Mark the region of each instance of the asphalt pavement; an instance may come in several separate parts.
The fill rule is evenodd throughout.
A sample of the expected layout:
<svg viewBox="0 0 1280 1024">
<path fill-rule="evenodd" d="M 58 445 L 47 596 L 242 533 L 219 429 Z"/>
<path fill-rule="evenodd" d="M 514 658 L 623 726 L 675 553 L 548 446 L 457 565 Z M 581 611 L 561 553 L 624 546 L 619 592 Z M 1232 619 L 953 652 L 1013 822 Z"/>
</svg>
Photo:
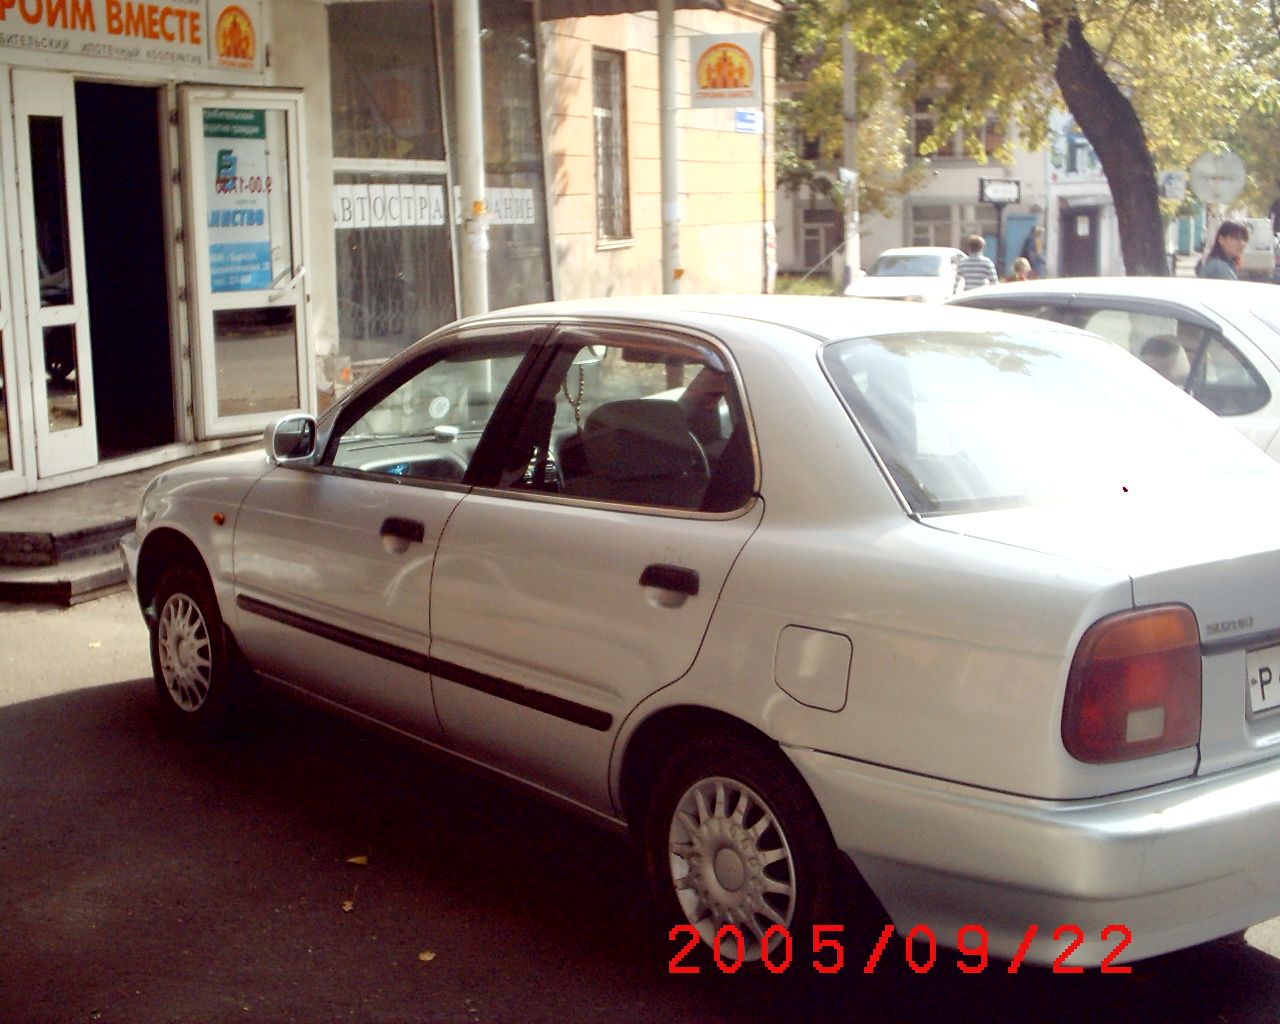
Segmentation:
<svg viewBox="0 0 1280 1024">
<path fill-rule="evenodd" d="M 820 977 L 802 954 L 784 976 L 726 976 L 705 961 L 698 976 L 668 973 L 678 949 L 655 918 L 635 854 L 625 839 L 488 778 L 281 700 L 262 699 L 249 726 L 220 744 L 187 744 L 166 731 L 153 699 L 145 630 L 128 594 L 120 594 L 69 609 L 0 607 L 0 1022 L 453 1022 L 1014 1021 L 1144 1020 L 1273 1024 L 1280 1016 L 1279 923 L 1135 966 L 1134 973 L 1065 975 L 1027 968 L 1012 977 L 1002 963 L 965 975 L 944 950 L 931 963 L 918 945 L 912 970 L 900 938 L 888 945 L 873 974 L 863 973 L 870 951 L 850 947 L 844 970 Z"/>
</svg>

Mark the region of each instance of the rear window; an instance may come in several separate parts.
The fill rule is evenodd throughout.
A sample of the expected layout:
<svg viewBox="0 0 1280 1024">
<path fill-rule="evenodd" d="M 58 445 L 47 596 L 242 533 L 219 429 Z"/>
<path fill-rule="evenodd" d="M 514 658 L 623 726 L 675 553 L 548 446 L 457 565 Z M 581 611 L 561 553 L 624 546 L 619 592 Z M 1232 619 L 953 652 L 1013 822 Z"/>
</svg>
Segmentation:
<svg viewBox="0 0 1280 1024">
<path fill-rule="evenodd" d="M 890 276 L 936 276 L 940 274 L 942 260 L 937 256 L 907 255 L 883 255 L 876 260 L 868 272 L 869 276 L 885 277 Z"/>
<path fill-rule="evenodd" d="M 832 383 L 912 510 L 927 515 L 1073 500 L 1141 488 L 1167 489 L 1181 481 L 1209 485 L 1213 476 L 1248 474 L 1273 465 L 1261 452 L 1151 370 L 1113 344 L 1029 323 L 1015 332 L 926 332 L 851 339 L 826 345 L 821 356 Z"/>
</svg>

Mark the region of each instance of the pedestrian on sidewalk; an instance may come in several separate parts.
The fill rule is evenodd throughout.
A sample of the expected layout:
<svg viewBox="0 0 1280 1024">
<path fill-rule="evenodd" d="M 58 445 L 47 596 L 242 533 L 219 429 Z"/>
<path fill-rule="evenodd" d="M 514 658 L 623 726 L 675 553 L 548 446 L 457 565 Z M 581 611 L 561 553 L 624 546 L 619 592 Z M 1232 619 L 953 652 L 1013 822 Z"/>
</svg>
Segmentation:
<svg viewBox="0 0 1280 1024">
<path fill-rule="evenodd" d="M 981 235 L 974 234 L 967 237 L 963 243 L 963 249 L 968 255 L 957 264 L 957 273 L 965 283 L 965 290 L 971 290 L 987 284 L 998 283 L 999 279 L 994 263 L 984 255 L 985 241 Z"/>
<path fill-rule="evenodd" d="M 1238 280 L 1238 270 L 1245 246 L 1249 239 L 1250 233 L 1248 227 L 1240 221 L 1227 219 L 1221 222 L 1217 229 L 1211 250 L 1196 268 L 1196 276 L 1203 278 L 1231 280 Z"/>
</svg>

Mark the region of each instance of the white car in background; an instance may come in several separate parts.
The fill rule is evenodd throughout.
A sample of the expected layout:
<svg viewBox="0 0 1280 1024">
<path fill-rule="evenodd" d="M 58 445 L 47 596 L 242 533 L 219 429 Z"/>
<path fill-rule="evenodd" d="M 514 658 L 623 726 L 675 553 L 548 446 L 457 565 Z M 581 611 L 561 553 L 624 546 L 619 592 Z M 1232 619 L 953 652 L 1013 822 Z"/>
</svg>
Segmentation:
<svg viewBox="0 0 1280 1024">
<path fill-rule="evenodd" d="M 905 247 L 884 250 L 864 275 L 853 278 L 843 291 L 846 296 L 932 302 L 941 302 L 964 289 L 958 276 L 957 267 L 964 254 L 961 250 L 948 247 Z"/>
<path fill-rule="evenodd" d="M 945 946 L 1032 964 L 1115 965 L 1219 937 L 1280 913 L 1280 529 L 1280 466 L 1113 345 L 1062 325 L 975 310 L 815 297 L 669 296 L 557 303 L 503 310 L 442 328 L 365 379 L 321 417 L 287 415 L 267 430 L 264 449 L 169 468 L 145 489 L 135 529 L 122 543 L 128 575 L 148 623 L 157 694 L 168 718 L 185 732 L 208 736 L 228 720 L 252 676 L 526 784 L 635 835 L 680 949 L 711 944 L 721 961 L 821 962 L 863 962 L 889 918 L 903 935 L 920 926 Z"/>
<path fill-rule="evenodd" d="M 1274 285 L 1178 277 L 1124 277 L 1116 278 L 1061 278 L 994 285 L 952 299 L 953 305 L 1023 314 L 1083 328 L 1106 338 L 1151 365 L 1274 458 L 1280 461 L 1280 289 Z"/>
</svg>

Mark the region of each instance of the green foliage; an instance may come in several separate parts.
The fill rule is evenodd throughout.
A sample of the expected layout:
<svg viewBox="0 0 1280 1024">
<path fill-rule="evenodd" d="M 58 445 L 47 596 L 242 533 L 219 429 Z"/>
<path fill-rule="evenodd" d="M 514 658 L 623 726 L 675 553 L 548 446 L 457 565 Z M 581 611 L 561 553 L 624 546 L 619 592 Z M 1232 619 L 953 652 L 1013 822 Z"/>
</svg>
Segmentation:
<svg viewBox="0 0 1280 1024">
<path fill-rule="evenodd" d="M 778 29 L 778 70 L 783 96 L 776 104 L 777 123 L 776 170 L 778 186 L 794 192 L 805 188 L 840 211 L 845 198 L 835 173 L 844 161 L 843 75 L 842 36 L 848 29 L 842 0 L 787 0 Z M 894 202 L 918 183 L 926 169 L 908 163 L 910 139 L 901 88 L 892 71 L 877 59 L 861 60 L 856 72 L 857 122 L 855 141 L 859 209 L 863 212 L 889 212 Z"/>
<path fill-rule="evenodd" d="M 779 127 L 822 140 L 821 158 L 838 159 L 841 128 L 839 74 L 841 32 L 849 30 L 860 56 L 858 116 L 861 124 L 875 118 L 875 130 L 864 133 L 871 152 L 859 154 L 859 169 L 869 186 L 861 197 L 864 210 L 892 201 L 896 188 L 887 183 L 901 167 L 907 139 L 904 125 L 887 112 L 874 113 L 882 103 L 907 111 L 917 97 L 931 100 L 935 130 L 920 148 L 926 156 L 961 129 L 974 157 L 982 160 L 983 127 L 990 115 L 1006 138 L 1029 150 L 1046 139 L 1049 113 L 1064 106 L 1054 75 L 1071 21 L 1080 23 L 1102 69 L 1129 99 L 1140 120 L 1146 144 L 1158 168 L 1185 168 L 1204 150 L 1229 144 L 1244 156 L 1251 180 L 1245 200 L 1269 206 L 1280 167 L 1280 14 L 1274 0 L 934 0 L 788 0 L 779 29 L 779 72 L 784 81 L 805 83 L 787 114 L 779 113 Z M 779 146 L 779 181 L 803 180 L 803 173 L 785 144 Z"/>
</svg>

